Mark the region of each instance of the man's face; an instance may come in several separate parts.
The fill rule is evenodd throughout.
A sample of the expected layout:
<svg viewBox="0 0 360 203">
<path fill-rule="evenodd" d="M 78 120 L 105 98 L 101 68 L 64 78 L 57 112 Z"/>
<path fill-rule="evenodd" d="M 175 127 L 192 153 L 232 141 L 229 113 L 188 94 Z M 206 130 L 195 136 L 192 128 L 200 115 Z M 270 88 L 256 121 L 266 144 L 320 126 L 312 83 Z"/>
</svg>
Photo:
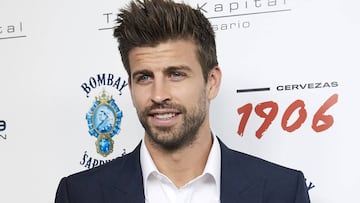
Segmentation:
<svg viewBox="0 0 360 203">
<path fill-rule="evenodd" d="M 209 103 L 207 83 L 205 83 L 201 68 L 196 55 L 196 46 L 192 41 L 178 40 L 159 44 L 154 47 L 138 47 L 130 51 L 129 56 L 131 74 L 129 80 L 132 99 L 140 121 L 144 128 L 149 141 L 156 144 L 169 151 L 177 150 L 190 144 L 195 140 L 199 129 L 204 128 L 204 123 L 208 126 L 208 115 Z"/>
</svg>

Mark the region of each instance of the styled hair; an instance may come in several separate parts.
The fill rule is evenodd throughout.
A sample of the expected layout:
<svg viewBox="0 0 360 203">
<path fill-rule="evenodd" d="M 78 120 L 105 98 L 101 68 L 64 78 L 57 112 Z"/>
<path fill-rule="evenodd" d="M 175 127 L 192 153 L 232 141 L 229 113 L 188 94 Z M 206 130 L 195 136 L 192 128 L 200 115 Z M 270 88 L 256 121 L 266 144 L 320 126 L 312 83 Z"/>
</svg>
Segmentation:
<svg viewBox="0 0 360 203">
<path fill-rule="evenodd" d="M 197 45 L 197 57 L 202 68 L 203 75 L 206 83 L 209 71 L 214 67 L 218 65 L 216 51 L 215 34 L 209 21 L 201 12 L 200 10 L 194 9 L 190 6 L 183 3 L 176 3 L 170 0 L 133 0 L 125 8 L 121 9 L 117 16 L 115 29 L 113 34 L 118 42 L 118 46 L 124 66 L 130 77 L 129 52 L 136 47 L 153 47 L 161 43 L 171 40 L 191 40 Z"/>
</svg>

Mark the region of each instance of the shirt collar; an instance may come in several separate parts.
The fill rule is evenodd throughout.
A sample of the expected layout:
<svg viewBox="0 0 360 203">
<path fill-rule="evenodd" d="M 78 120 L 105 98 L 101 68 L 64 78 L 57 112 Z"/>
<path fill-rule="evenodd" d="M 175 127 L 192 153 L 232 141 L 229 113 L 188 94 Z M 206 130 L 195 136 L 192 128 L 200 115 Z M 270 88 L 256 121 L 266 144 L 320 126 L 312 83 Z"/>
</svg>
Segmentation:
<svg viewBox="0 0 360 203">
<path fill-rule="evenodd" d="M 208 159 L 206 164 L 202 175 L 204 174 L 208 174 L 212 176 L 213 177 L 215 181 L 218 194 L 220 194 L 221 161 L 221 151 L 219 142 L 216 136 L 213 136 L 213 143 L 209 154 Z M 149 176 L 153 173 L 157 173 L 160 174 L 160 173 L 155 165 L 145 144 L 144 140 L 142 140 L 140 151 L 140 162 L 142 170 L 143 177 L 144 191 L 147 191 L 147 184 Z"/>
<path fill-rule="evenodd" d="M 143 179 L 145 198 L 147 195 L 148 179 L 151 174 L 155 172 L 159 173 L 159 172 L 154 163 L 146 146 L 145 143 L 144 139 L 143 139 L 141 144 L 140 151 L 140 161 L 143 177 Z"/>
<path fill-rule="evenodd" d="M 219 194 L 220 194 L 220 190 L 221 164 L 221 151 L 219 142 L 216 136 L 213 136 L 213 142 L 208 158 L 203 174 L 207 174 L 211 175 L 214 179 L 216 184 L 217 192 Z"/>
</svg>

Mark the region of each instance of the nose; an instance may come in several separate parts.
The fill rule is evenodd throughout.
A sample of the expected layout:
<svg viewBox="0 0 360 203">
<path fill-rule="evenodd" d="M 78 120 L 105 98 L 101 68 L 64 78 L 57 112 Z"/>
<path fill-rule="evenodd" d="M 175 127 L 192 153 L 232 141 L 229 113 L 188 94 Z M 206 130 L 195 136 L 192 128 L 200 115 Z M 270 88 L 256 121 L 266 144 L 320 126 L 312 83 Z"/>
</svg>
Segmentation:
<svg viewBox="0 0 360 203">
<path fill-rule="evenodd" d="M 162 103 L 166 101 L 170 101 L 171 99 L 171 97 L 170 88 L 168 84 L 167 85 L 165 80 L 158 79 L 160 80 L 155 80 L 153 84 L 151 98 L 152 102 L 157 103 L 157 104 Z"/>
</svg>

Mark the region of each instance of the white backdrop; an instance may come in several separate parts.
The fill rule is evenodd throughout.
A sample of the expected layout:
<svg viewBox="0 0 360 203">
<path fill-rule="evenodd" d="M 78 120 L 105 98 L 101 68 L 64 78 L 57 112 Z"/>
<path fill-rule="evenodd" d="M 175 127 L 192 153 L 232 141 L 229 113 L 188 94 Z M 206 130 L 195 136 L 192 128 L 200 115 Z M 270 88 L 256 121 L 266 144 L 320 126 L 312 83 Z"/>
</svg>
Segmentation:
<svg viewBox="0 0 360 203">
<path fill-rule="evenodd" d="M 358 135 L 359 108 L 358 83 L 359 74 L 354 72 L 359 67 L 360 25 L 359 2 L 354 0 L 320 0 L 314 1 L 300 0 L 194 0 L 187 2 L 201 10 L 211 21 L 216 32 L 219 62 L 223 72 L 223 81 L 220 95 L 213 101 L 211 113 L 213 130 L 230 147 L 305 172 L 312 202 L 321 203 L 357 202 L 356 194 L 360 187 L 360 165 L 358 159 L 360 139 Z M 0 7 L 0 202 L 53 202 L 57 185 L 61 177 L 96 166 L 130 151 L 135 147 L 143 135 L 143 131 L 137 120 L 126 83 L 127 77 L 122 65 L 116 42 L 111 35 L 117 10 L 129 1 L 89 1 L 1 0 Z M 96 152 L 95 136 L 90 136 L 86 117 L 97 97 L 104 90 L 109 94 L 123 113 L 119 133 L 113 137 L 114 143 L 113 152 L 105 157 Z"/>
</svg>

